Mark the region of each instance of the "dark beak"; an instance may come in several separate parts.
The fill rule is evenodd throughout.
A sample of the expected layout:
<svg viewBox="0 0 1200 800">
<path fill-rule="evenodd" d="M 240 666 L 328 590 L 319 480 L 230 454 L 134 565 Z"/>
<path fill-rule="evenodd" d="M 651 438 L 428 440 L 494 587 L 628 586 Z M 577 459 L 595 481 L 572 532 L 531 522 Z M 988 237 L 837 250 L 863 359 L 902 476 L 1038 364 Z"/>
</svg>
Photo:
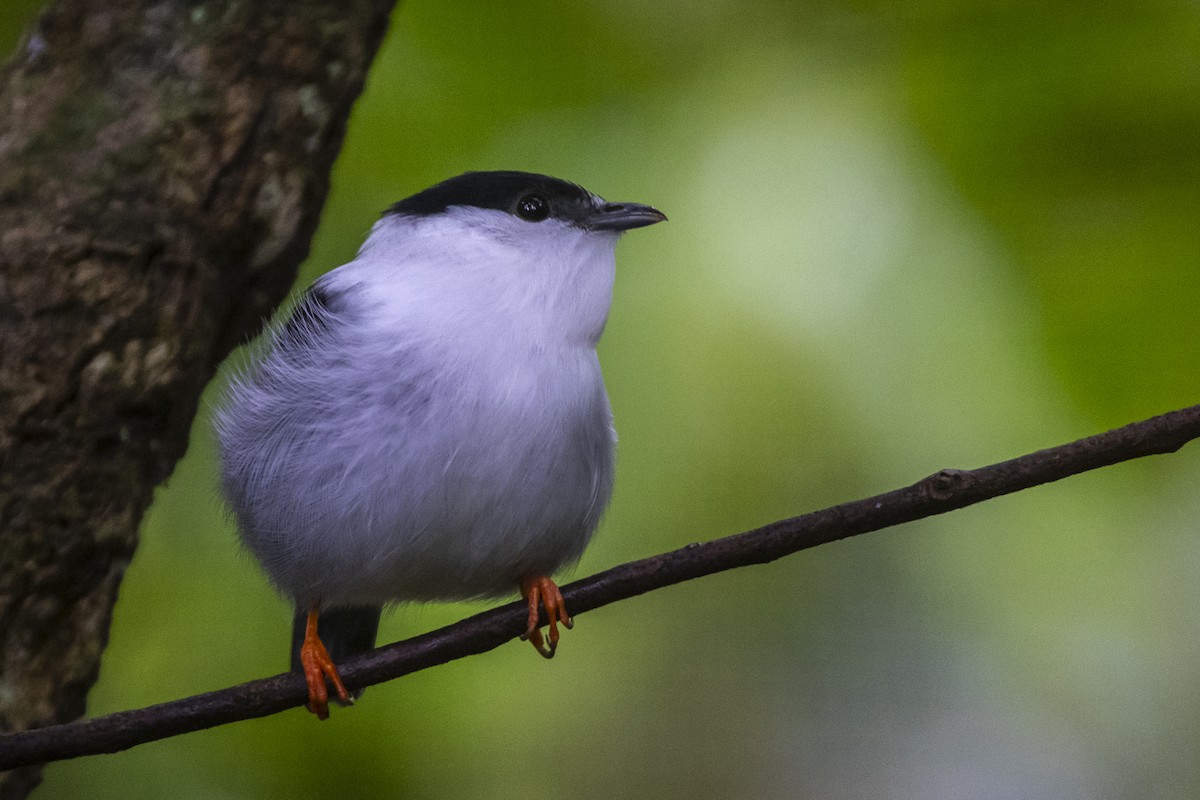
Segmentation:
<svg viewBox="0 0 1200 800">
<path fill-rule="evenodd" d="M 651 206 L 633 203 L 604 203 L 586 218 L 585 224 L 588 229 L 602 231 L 624 231 L 651 225 L 667 220 L 666 215 Z"/>
</svg>

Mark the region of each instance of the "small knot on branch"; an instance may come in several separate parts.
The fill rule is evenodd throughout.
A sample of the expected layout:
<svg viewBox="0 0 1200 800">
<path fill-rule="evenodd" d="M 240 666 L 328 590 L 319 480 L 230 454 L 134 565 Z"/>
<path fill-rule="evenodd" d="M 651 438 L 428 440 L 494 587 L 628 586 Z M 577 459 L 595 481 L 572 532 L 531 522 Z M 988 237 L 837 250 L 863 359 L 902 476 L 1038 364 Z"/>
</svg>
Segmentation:
<svg viewBox="0 0 1200 800">
<path fill-rule="evenodd" d="M 926 490 L 931 498 L 939 500 L 945 500 L 951 497 L 965 486 L 969 479 L 967 473 L 962 470 L 954 469 L 944 469 L 925 479 Z"/>
</svg>

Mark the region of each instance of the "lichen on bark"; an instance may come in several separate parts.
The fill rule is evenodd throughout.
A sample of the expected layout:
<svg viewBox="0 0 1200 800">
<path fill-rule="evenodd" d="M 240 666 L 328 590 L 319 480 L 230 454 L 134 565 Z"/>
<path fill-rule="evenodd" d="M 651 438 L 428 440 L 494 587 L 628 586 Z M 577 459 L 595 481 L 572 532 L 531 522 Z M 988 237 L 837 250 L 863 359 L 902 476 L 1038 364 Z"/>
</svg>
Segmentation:
<svg viewBox="0 0 1200 800">
<path fill-rule="evenodd" d="M 121 576 L 137 544 L 137 528 L 153 492 L 183 453 L 200 392 L 229 348 L 251 335 L 290 286 L 315 226 L 350 109 L 383 34 L 394 0 L 260 2 L 152 0 L 61 0 L 46 10 L 0 75 L 0 730 L 19 730 L 79 717 L 97 670 Z M 22 797 L 36 784 L 39 772 L 33 768 L 0 774 L 0 797 Z"/>
</svg>

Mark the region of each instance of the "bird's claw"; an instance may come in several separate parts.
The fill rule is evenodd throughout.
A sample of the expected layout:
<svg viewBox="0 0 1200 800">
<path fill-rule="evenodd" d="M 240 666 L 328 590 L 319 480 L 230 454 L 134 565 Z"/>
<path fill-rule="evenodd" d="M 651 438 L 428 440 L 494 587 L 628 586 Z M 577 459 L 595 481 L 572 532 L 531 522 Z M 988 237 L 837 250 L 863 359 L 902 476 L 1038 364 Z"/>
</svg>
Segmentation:
<svg viewBox="0 0 1200 800">
<path fill-rule="evenodd" d="M 344 705 L 353 705 L 353 699 L 345 687 L 335 666 L 317 632 L 317 611 L 314 609 L 309 611 L 305 637 L 300 649 L 300 659 L 308 690 L 309 699 L 307 703 L 307 709 L 321 721 L 329 717 L 328 704 L 329 695 L 326 680 L 333 684 L 339 702 Z"/>
<path fill-rule="evenodd" d="M 527 626 L 520 639 L 530 641 L 539 654 L 548 659 L 554 657 L 560 636 L 558 629 L 559 622 L 567 629 L 573 628 L 573 621 L 567 612 L 561 592 L 557 586 L 549 577 L 540 576 L 533 578 L 525 579 L 520 582 L 521 593 L 528 603 L 529 611 Z M 548 634 L 544 637 L 539 627 L 539 603 L 545 608 L 548 625 Z"/>
</svg>

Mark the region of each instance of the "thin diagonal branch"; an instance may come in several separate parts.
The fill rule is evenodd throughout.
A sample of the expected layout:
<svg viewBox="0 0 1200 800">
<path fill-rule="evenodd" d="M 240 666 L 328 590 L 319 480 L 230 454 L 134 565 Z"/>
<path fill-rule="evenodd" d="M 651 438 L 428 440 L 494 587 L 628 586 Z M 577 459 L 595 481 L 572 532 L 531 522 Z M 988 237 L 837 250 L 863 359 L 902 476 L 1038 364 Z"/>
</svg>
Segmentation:
<svg viewBox="0 0 1200 800">
<path fill-rule="evenodd" d="M 1199 404 L 1070 443 L 973 470 L 943 470 L 903 488 L 766 525 L 761 528 L 622 565 L 563 587 L 563 595 L 575 615 L 672 584 L 746 565 L 765 563 L 813 546 L 943 513 L 1083 472 L 1142 457 L 1173 452 L 1200 435 Z M 240 720 L 261 717 L 303 704 L 308 697 L 302 676 L 283 674 L 196 696 L 94 719 L 0 736 L 0 769 L 128 749 L 138 744 Z M 355 657 L 339 669 L 349 688 L 372 685 L 466 656 L 486 652 L 517 636 L 526 627 L 524 603 L 513 603 L 472 616 L 450 626 Z"/>
</svg>

